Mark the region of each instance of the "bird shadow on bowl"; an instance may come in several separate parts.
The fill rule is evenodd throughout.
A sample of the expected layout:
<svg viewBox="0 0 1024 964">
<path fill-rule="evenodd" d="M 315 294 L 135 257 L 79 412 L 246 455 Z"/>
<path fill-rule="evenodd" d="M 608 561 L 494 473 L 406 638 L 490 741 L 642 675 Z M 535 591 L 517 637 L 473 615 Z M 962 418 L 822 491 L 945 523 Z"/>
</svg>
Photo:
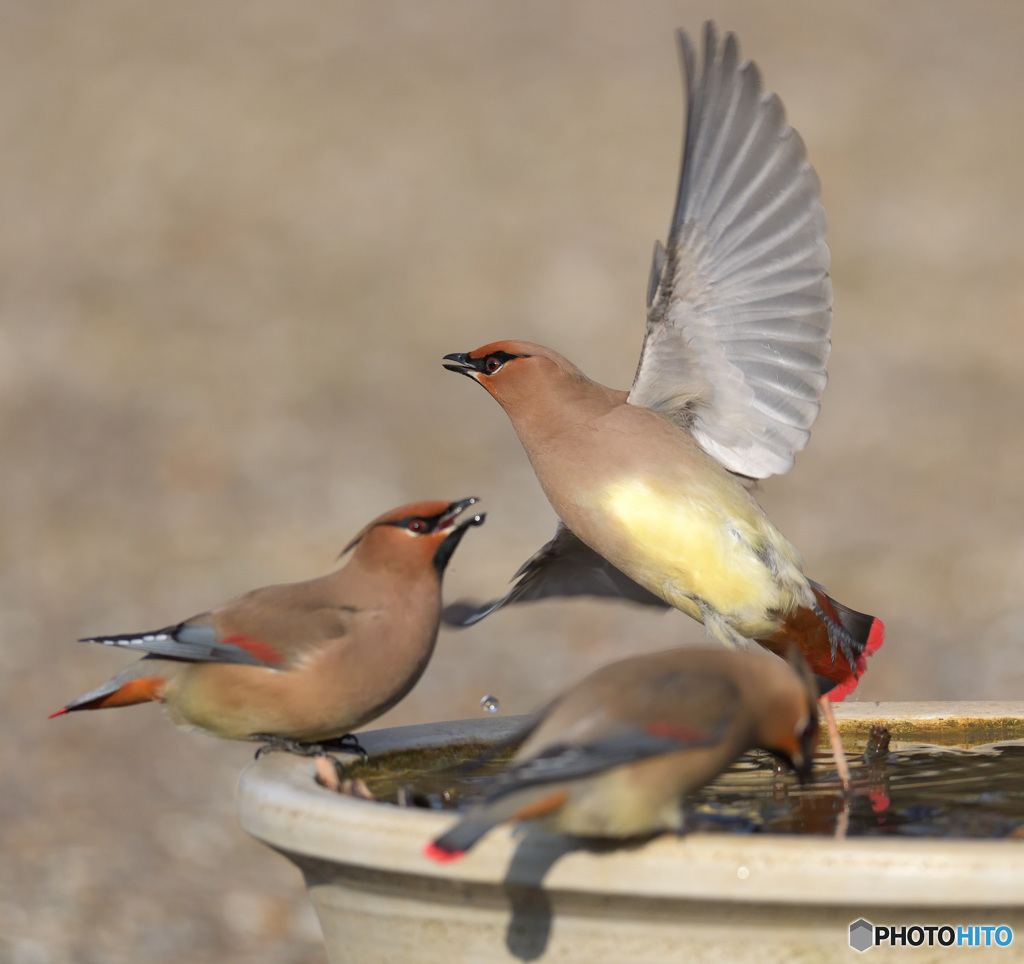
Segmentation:
<svg viewBox="0 0 1024 964">
<path fill-rule="evenodd" d="M 586 839 L 553 834 L 536 827 L 525 827 L 506 873 L 501 889 L 509 901 L 510 915 L 505 936 L 505 944 L 510 954 L 521 961 L 533 961 L 541 958 L 547 950 L 556 910 L 551 892 L 543 887 L 544 878 L 554 864 L 568 854 L 579 852 L 598 854 L 642 848 L 654 835 L 618 840 Z"/>
</svg>

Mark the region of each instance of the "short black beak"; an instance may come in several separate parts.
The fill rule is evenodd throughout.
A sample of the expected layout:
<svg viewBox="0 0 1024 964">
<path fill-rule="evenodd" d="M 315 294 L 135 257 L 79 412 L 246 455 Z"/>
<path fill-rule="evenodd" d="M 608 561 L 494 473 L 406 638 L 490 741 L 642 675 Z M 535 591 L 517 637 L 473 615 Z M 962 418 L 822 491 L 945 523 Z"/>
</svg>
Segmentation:
<svg viewBox="0 0 1024 964">
<path fill-rule="evenodd" d="M 436 549 L 433 559 L 434 566 L 438 574 L 442 575 L 451 557 L 468 528 L 482 525 L 486 517 L 485 514 L 476 514 L 454 524 L 456 518 L 462 510 L 478 501 L 476 497 L 470 497 L 451 504 L 438 521 L 434 531 L 447 531 L 447 535 Z"/>
<path fill-rule="evenodd" d="M 800 761 L 794 761 L 794 770 L 801 784 L 804 785 L 812 781 L 814 757 L 818 737 L 817 726 L 813 726 L 802 736 L 800 743 Z"/>
<path fill-rule="evenodd" d="M 479 501 L 478 497 L 467 497 L 450 504 L 437 520 L 433 530 L 438 532 L 452 527 L 455 520 L 461 513 L 465 509 Z M 480 525 L 484 519 L 484 515 L 476 515 L 460 522 L 457 528 L 464 528 L 471 525 Z"/>
<path fill-rule="evenodd" d="M 443 367 L 447 370 L 473 377 L 477 369 L 474 363 L 469 357 L 468 353 L 452 353 L 444 356 L 443 361 L 447 362 Z"/>
<path fill-rule="evenodd" d="M 457 528 L 460 530 L 464 530 L 470 527 L 474 527 L 482 525 L 486 518 L 486 513 L 479 513 L 467 518 L 460 523 Z"/>
</svg>

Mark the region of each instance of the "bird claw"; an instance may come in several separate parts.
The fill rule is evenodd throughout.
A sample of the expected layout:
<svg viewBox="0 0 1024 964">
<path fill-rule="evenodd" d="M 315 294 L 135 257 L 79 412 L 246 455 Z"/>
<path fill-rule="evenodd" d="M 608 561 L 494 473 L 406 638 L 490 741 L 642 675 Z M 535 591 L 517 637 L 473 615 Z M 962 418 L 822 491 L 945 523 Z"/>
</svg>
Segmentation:
<svg viewBox="0 0 1024 964">
<path fill-rule="evenodd" d="M 358 755 L 365 764 L 369 759 L 369 753 L 359 742 L 357 737 L 350 733 L 330 740 L 322 741 L 319 745 L 321 748 L 351 753 Z"/>
<path fill-rule="evenodd" d="M 257 750 L 254 758 L 258 759 L 267 752 L 284 751 L 304 757 L 330 756 L 330 750 L 349 752 L 359 755 L 365 763 L 369 759 L 369 755 L 353 734 L 347 734 L 334 739 L 317 742 L 300 742 L 288 738 L 270 734 L 254 734 L 252 739 L 264 742 Z"/>
<path fill-rule="evenodd" d="M 258 759 L 267 753 L 279 751 L 288 752 L 305 757 L 323 755 L 319 744 L 303 743 L 284 737 L 268 734 L 254 734 L 252 739 L 264 743 L 255 752 L 254 759 Z"/>
</svg>

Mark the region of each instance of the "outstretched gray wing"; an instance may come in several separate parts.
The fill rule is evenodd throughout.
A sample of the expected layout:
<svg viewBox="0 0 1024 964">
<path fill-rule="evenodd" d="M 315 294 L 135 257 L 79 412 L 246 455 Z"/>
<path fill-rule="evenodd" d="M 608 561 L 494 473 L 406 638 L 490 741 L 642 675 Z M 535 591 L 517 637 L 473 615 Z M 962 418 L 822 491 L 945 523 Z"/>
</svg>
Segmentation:
<svg viewBox="0 0 1024 964">
<path fill-rule="evenodd" d="M 684 32 L 678 35 L 687 92 L 687 120 L 680 185 L 666 249 L 656 246 L 649 291 L 648 321 L 642 354 L 628 401 L 662 411 L 689 428 L 703 448 L 731 471 L 758 479 L 788 471 L 809 437 L 825 384 L 832 314 L 825 212 L 820 202 L 819 180 L 806 158 L 801 137 L 787 124 L 779 97 L 762 89 L 756 65 L 739 61 L 736 37 L 728 33 L 720 49 L 712 23 L 706 24 L 703 74 L 697 78 L 694 48 Z"/>
<path fill-rule="evenodd" d="M 474 624 L 505 605 L 553 597 L 588 596 L 624 598 L 631 601 L 660 608 L 669 608 L 667 603 L 635 582 L 583 543 L 560 521 L 555 536 L 523 564 L 513 577 L 515 583 L 503 597 L 486 603 L 456 602 L 444 608 L 442 617 L 447 626 L 464 627 Z"/>
</svg>

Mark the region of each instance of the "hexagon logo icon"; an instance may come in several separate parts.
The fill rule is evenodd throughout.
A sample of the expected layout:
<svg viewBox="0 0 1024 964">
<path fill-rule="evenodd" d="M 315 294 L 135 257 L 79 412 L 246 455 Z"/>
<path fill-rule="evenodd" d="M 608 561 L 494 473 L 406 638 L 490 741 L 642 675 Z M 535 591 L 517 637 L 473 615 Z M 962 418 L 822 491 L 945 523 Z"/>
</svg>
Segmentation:
<svg viewBox="0 0 1024 964">
<path fill-rule="evenodd" d="M 849 942 L 851 947 L 859 952 L 864 952 L 873 945 L 873 925 L 867 920 L 860 918 L 850 924 L 849 931 Z"/>
</svg>

